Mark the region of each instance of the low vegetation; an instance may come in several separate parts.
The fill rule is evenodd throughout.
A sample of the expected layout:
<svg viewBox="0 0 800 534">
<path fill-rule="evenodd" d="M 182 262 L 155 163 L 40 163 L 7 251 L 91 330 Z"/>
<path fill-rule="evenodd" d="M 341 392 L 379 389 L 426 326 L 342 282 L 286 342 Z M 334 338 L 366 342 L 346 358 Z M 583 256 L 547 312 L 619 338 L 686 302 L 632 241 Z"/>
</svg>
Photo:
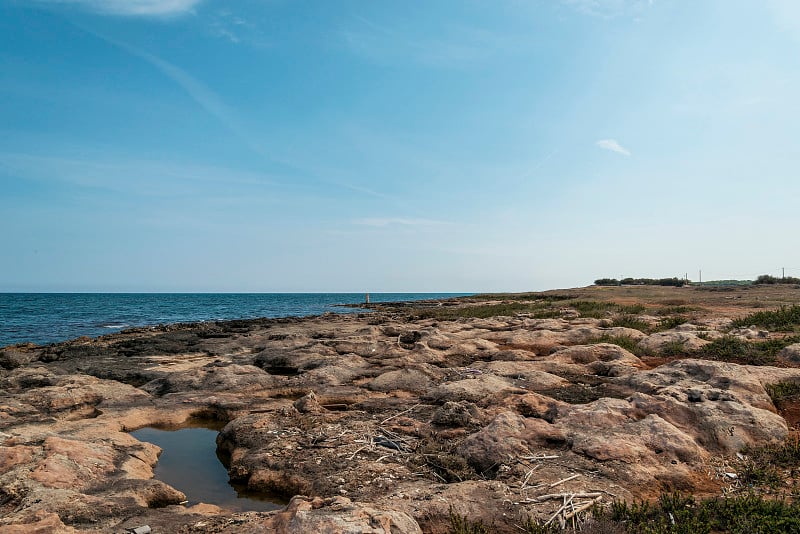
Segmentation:
<svg viewBox="0 0 800 534">
<path fill-rule="evenodd" d="M 624 532 L 633 533 L 662 534 L 700 534 L 716 532 L 726 532 L 734 534 L 774 534 L 800 531 L 800 505 L 782 500 L 769 499 L 755 494 L 749 494 L 730 497 L 698 500 L 691 496 L 684 496 L 679 493 L 663 494 L 657 503 L 650 503 L 642 501 L 633 503 L 615 502 L 608 511 L 598 511 L 596 516 L 610 519 L 612 522 L 624 525 Z"/>
<path fill-rule="evenodd" d="M 787 346 L 800 341 L 800 336 L 792 336 L 781 338 L 775 338 L 760 342 L 749 342 L 737 337 L 728 335 L 714 340 L 694 354 L 692 356 L 713 360 L 752 365 L 767 365 L 775 363 L 778 353 Z"/>
<path fill-rule="evenodd" d="M 499 316 L 513 316 L 521 313 L 538 314 L 549 316 L 559 316 L 558 310 L 551 310 L 549 303 L 527 302 L 518 302 L 514 301 L 494 304 L 482 304 L 465 306 L 418 308 L 414 309 L 411 314 L 413 319 L 456 320 L 463 318 L 487 318 Z"/>
<path fill-rule="evenodd" d="M 798 400 L 800 397 L 800 384 L 793 382 L 781 382 L 779 383 L 766 385 L 765 389 L 775 405 L 780 409 L 783 403 L 789 401 Z"/>
<path fill-rule="evenodd" d="M 647 285 L 666 286 L 681 287 L 687 284 L 688 281 L 681 278 L 673 277 L 671 278 L 652 279 L 648 278 L 624 278 L 620 280 L 609 278 L 604 278 L 595 280 L 594 284 L 600 286 L 640 285 Z"/>
<path fill-rule="evenodd" d="M 768 310 L 756 312 L 742 318 L 733 321 L 731 326 L 740 327 L 756 326 L 771 330 L 782 331 L 793 331 L 800 327 L 800 305 L 794 305 L 790 306 L 782 306 L 775 310 Z"/>
<path fill-rule="evenodd" d="M 780 278 L 765 274 L 758 277 L 753 283 L 757 285 L 788 284 L 800 284 L 800 278 L 792 277 L 784 277 Z"/>
<path fill-rule="evenodd" d="M 662 494 L 656 502 L 638 501 L 633 502 L 615 501 L 608 507 L 595 506 L 577 526 L 567 525 L 565 529 L 554 523 L 546 524 L 540 521 L 529 519 L 519 527 L 520 532 L 531 534 L 583 533 L 588 534 L 705 534 L 720 533 L 743 534 L 783 534 L 789 532 L 800 532 L 800 505 L 788 500 L 768 498 L 754 493 L 707 499 L 701 499 L 675 492 Z M 451 511 L 452 534 L 487 534 L 493 531 L 481 522 L 472 522 Z"/>
</svg>

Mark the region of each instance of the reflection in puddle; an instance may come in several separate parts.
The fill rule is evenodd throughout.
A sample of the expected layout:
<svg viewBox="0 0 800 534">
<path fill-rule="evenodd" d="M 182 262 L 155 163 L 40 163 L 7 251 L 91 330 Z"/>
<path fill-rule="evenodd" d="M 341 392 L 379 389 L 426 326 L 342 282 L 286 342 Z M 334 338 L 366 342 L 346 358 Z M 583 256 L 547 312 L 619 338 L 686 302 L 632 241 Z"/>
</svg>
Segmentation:
<svg viewBox="0 0 800 534">
<path fill-rule="evenodd" d="M 274 510 L 282 507 L 278 498 L 272 496 L 247 491 L 244 487 L 230 484 L 228 474 L 222 458 L 217 455 L 216 439 L 218 431 L 203 427 L 184 428 L 177 430 L 162 430 L 148 427 L 131 432 L 136 439 L 158 445 L 163 451 L 154 470 L 155 478 L 164 482 L 186 494 L 189 506 L 202 502 L 219 506 L 234 511 L 265 511 Z"/>
</svg>

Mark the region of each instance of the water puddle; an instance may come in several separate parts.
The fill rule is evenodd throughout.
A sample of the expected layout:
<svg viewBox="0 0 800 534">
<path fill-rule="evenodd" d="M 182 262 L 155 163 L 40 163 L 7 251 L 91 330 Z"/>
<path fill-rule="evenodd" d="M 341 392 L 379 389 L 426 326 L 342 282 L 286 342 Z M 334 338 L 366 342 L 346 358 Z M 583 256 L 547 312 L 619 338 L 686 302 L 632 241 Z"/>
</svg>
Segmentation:
<svg viewBox="0 0 800 534">
<path fill-rule="evenodd" d="M 191 423 L 178 429 L 162 429 L 147 427 L 131 432 L 136 439 L 154 444 L 160 447 L 163 451 L 154 470 L 154 477 L 164 482 L 186 494 L 189 506 L 199 503 L 213 504 L 232 511 L 267 511 L 279 509 L 285 502 L 273 495 L 247 491 L 244 487 L 229 483 L 226 459 L 217 454 L 216 438 L 220 429 L 219 425 Z"/>
</svg>

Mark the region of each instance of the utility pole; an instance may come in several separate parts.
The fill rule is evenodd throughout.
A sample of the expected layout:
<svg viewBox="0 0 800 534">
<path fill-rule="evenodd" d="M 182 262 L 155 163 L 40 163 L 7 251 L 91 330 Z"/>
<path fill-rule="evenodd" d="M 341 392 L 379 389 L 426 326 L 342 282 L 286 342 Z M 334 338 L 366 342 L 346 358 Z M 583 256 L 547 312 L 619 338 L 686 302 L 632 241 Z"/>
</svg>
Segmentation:
<svg viewBox="0 0 800 534">
<path fill-rule="evenodd" d="M 699 283 L 702 284 L 702 271 L 700 268 L 699 273 Z"/>
<path fill-rule="evenodd" d="M 782 267 L 782 279 L 785 279 L 785 267 Z"/>
</svg>

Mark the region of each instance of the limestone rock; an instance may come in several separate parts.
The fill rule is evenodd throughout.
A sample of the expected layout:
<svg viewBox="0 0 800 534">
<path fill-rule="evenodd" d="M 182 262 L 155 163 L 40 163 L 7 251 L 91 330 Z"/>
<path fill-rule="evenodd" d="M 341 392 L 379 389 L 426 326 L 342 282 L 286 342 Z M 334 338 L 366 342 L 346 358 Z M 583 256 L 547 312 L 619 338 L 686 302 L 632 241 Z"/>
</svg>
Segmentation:
<svg viewBox="0 0 800 534">
<path fill-rule="evenodd" d="M 483 429 L 467 437 L 456 450 L 479 472 L 488 472 L 506 463 L 513 462 L 518 458 L 530 454 L 529 446 L 562 443 L 565 439 L 564 435 L 561 430 L 541 419 L 529 419 L 512 412 L 502 412 L 488 425 Z"/>
<path fill-rule="evenodd" d="M 435 401 L 464 401 L 475 402 L 484 401 L 491 396 L 525 393 L 525 390 L 516 387 L 507 380 L 491 375 L 479 375 L 478 377 L 443 383 L 425 396 Z"/>
<path fill-rule="evenodd" d="M 446 427 L 466 427 L 476 423 L 479 416 L 478 408 L 473 404 L 468 402 L 457 402 L 447 401 L 434 412 L 431 422 L 436 425 Z"/>
<path fill-rule="evenodd" d="M 5 534 L 77 534 L 78 531 L 71 527 L 65 526 L 57 514 L 39 510 L 29 518 L 29 521 L 12 524 L 0 525 L 0 530 Z"/>
<path fill-rule="evenodd" d="M 689 354 L 698 350 L 710 343 L 710 341 L 702 339 L 695 333 L 682 331 L 671 330 L 669 331 L 654 333 L 638 342 L 638 346 L 644 350 L 659 353 L 668 347 L 677 347 Z"/>
<path fill-rule="evenodd" d="M 371 381 L 368 386 L 372 391 L 381 391 L 385 392 L 398 390 L 421 393 L 426 391 L 432 386 L 432 381 L 426 374 L 419 370 L 413 369 L 399 369 L 401 370 L 390 371 L 382 374 Z"/>
<path fill-rule="evenodd" d="M 301 413 L 318 413 L 324 410 L 323 409 L 319 402 L 315 393 L 312 390 L 311 392 L 297 400 L 293 403 L 294 407 Z"/>
<path fill-rule="evenodd" d="M 786 359 L 793 362 L 800 363 L 800 343 L 796 343 L 786 347 L 779 352 L 779 357 Z"/>
<path fill-rule="evenodd" d="M 13 346 L 0 349 L 0 368 L 7 369 L 14 369 L 30 363 L 38 359 L 41 351 L 33 349 L 24 346 L 14 347 Z"/>
<path fill-rule="evenodd" d="M 263 527 L 276 534 L 336 533 L 347 534 L 422 534 L 419 524 L 406 513 L 392 510 L 381 510 L 369 505 L 353 502 L 349 498 L 339 497 L 325 499 L 317 498 L 313 500 L 302 496 L 296 496 L 290 502 L 286 509 L 275 514 L 264 522 Z"/>
</svg>

